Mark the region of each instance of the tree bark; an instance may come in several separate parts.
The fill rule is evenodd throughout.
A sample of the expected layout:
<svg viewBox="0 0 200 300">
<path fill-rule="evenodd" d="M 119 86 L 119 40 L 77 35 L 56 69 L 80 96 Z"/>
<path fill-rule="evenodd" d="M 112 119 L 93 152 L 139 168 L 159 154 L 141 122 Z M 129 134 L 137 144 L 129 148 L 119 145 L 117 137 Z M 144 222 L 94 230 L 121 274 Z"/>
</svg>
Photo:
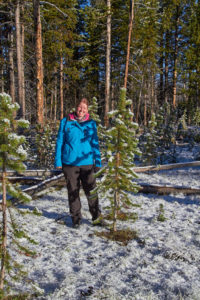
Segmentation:
<svg viewBox="0 0 200 300">
<path fill-rule="evenodd" d="M 160 73 L 159 90 L 159 101 L 160 99 L 159 104 L 161 105 L 163 104 L 164 92 L 164 76 L 163 67 L 164 57 L 163 53 L 164 52 L 160 53 L 159 66 L 160 64 Z M 160 48 L 163 49 L 163 34 L 162 32 L 160 44 Z"/>
<path fill-rule="evenodd" d="M 144 76 L 142 76 L 142 78 L 139 94 L 137 106 L 136 117 L 136 121 L 138 124 L 139 120 L 139 115 L 140 111 L 141 99 L 142 95 L 143 83 Z"/>
<path fill-rule="evenodd" d="M 110 94 L 110 82 L 111 64 L 111 0 L 107 0 L 107 33 L 106 58 L 106 71 L 105 90 L 105 105 L 104 120 L 105 126 L 108 127 L 109 123 L 108 117 L 107 114 L 109 112 Z"/>
<path fill-rule="evenodd" d="M 3 192 L 2 205 L 2 235 L 1 240 L 2 238 L 1 251 L 1 262 L 0 281 L 0 289 L 2 289 L 2 291 L 4 287 L 5 271 L 6 260 L 7 246 L 7 212 L 6 193 L 6 175 L 5 166 L 3 166 L 2 183 Z"/>
<path fill-rule="evenodd" d="M 55 67 L 55 74 L 54 89 L 54 121 L 56 121 L 57 117 L 57 87 L 58 81 L 57 74 L 57 70 Z"/>
<path fill-rule="evenodd" d="M 63 91 L 63 58 L 61 55 L 60 64 L 60 119 L 63 119 L 64 115 L 64 106 Z"/>
<path fill-rule="evenodd" d="M 174 56 L 174 60 L 173 77 L 173 106 L 174 108 L 176 107 L 176 103 L 177 87 L 177 69 L 178 53 L 178 34 L 179 18 L 179 7 L 177 4 L 176 11 L 176 16 L 175 33 L 175 43 Z"/>
<path fill-rule="evenodd" d="M 130 0 L 130 7 L 129 24 L 128 37 L 127 52 L 126 61 L 125 72 L 124 83 L 124 87 L 127 88 L 128 71 L 129 65 L 130 52 L 131 38 L 133 24 L 134 14 L 134 0 Z"/>
<path fill-rule="evenodd" d="M 53 120 L 53 103 L 54 95 L 52 89 L 51 91 L 51 96 L 50 109 L 50 120 Z"/>
<path fill-rule="evenodd" d="M 169 49 L 169 32 L 167 29 L 165 39 L 165 67 L 164 71 L 165 77 L 165 82 L 164 95 L 165 103 L 169 102 L 168 101 L 168 100 L 169 94 L 168 96 L 169 90 L 168 82 L 169 72 L 169 61 L 168 63 L 169 55 L 168 53 Z"/>
<path fill-rule="evenodd" d="M 0 68 L 0 81 L 1 85 L 0 89 L 3 94 L 4 91 L 4 57 L 3 53 L 4 49 L 2 42 L 2 40 L 0 40 L 0 55 L 1 59 Z M 2 31 L 0 27 L 0 36 L 2 36 Z"/>
<path fill-rule="evenodd" d="M 35 37 L 35 47 L 36 67 L 36 78 L 37 82 L 36 83 L 37 113 L 37 123 L 43 126 L 44 120 L 44 115 L 43 106 L 44 102 L 43 87 L 43 68 L 42 47 L 42 30 L 40 14 L 40 7 L 39 0 L 33 0 L 34 16 Z"/>
<path fill-rule="evenodd" d="M 22 115 L 24 119 L 26 117 L 26 113 L 25 96 L 25 83 L 24 66 L 24 47 L 25 43 L 24 30 L 24 24 L 23 19 L 22 17 L 21 26 L 21 67 L 22 75 L 21 73 L 22 79 Z M 21 6 L 22 16 L 24 15 L 24 5 Z"/>
<path fill-rule="evenodd" d="M 22 54 L 21 49 L 22 51 L 22 44 L 21 46 L 22 41 L 21 34 L 20 13 L 20 1 L 18 0 L 16 5 L 15 16 L 16 35 L 16 43 L 17 61 L 17 73 L 18 91 L 18 100 L 20 107 L 20 108 L 19 112 L 20 116 L 24 118 L 24 113 L 25 113 L 23 109 L 24 109 L 23 102 L 23 86 L 22 79 L 23 81 L 22 68 Z"/>
<path fill-rule="evenodd" d="M 144 98 L 144 126 L 147 126 L 147 96 L 145 93 Z"/>
<path fill-rule="evenodd" d="M 12 99 L 13 102 L 15 102 L 15 81 L 14 70 L 14 66 L 13 49 L 13 32 L 11 27 L 10 30 L 9 36 L 8 38 L 10 43 L 9 52 L 9 77 L 10 89 L 9 87 L 10 91 L 10 95 Z"/>
<path fill-rule="evenodd" d="M 155 89 L 155 76 L 152 72 L 151 79 L 151 116 L 154 112 L 155 113 L 156 104 Z"/>
</svg>

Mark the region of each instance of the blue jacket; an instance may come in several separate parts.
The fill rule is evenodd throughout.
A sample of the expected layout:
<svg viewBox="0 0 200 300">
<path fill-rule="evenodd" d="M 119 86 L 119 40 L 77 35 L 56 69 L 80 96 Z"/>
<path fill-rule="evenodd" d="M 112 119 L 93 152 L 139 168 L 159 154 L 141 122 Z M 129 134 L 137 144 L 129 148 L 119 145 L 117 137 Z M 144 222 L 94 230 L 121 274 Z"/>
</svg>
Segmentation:
<svg viewBox="0 0 200 300">
<path fill-rule="evenodd" d="M 86 121 L 80 123 L 75 120 L 67 120 L 67 118 L 63 118 L 60 123 L 59 131 L 58 132 L 56 146 L 55 163 L 55 167 L 62 167 L 63 163 L 67 165 L 77 166 L 90 165 L 94 165 L 101 168 L 101 158 L 99 148 L 98 138 L 97 133 L 96 123 L 94 120 L 90 119 Z"/>
</svg>

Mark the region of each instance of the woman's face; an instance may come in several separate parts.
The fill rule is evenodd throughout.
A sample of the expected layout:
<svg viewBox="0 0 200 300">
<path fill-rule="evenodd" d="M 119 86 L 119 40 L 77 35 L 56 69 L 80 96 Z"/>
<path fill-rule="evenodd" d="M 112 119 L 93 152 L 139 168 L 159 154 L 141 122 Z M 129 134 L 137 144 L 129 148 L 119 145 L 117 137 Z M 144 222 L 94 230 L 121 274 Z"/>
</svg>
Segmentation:
<svg viewBox="0 0 200 300">
<path fill-rule="evenodd" d="M 88 108 L 86 104 L 82 102 L 80 102 L 80 103 L 76 109 L 76 113 L 79 119 L 80 118 L 81 118 L 85 116 L 88 112 Z"/>
</svg>

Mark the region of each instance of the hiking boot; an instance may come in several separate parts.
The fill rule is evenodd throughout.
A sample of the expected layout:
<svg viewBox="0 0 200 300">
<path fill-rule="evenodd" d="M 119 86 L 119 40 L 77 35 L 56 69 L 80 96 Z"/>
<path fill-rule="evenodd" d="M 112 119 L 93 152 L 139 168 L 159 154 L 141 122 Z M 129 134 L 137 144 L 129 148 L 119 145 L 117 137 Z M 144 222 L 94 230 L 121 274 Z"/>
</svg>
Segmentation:
<svg viewBox="0 0 200 300">
<path fill-rule="evenodd" d="M 105 226 L 106 224 L 104 220 L 103 221 L 103 217 L 101 214 L 97 219 L 93 220 L 92 225 L 95 226 Z"/>
<path fill-rule="evenodd" d="M 79 221 L 73 224 L 73 228 L 75 229 L 79 229 L 81 224 L 81 223 L 80 219 Z"/>
<path fill-rule="evenodd" d="M 79 229 L 80 228 L 80 224 L 76 223 L 77 224 L 73 224 L 73 228 L 75 229 Z"/>
</svg>

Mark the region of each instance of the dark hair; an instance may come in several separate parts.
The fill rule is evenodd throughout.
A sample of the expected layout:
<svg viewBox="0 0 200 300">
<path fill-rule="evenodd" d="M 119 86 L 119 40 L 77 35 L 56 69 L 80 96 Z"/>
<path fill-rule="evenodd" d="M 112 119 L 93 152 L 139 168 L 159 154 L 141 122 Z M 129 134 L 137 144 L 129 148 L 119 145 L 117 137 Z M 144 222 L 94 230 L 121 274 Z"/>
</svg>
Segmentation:
<svg viewBox="0 0 200 300">
<path fill-rule="evenodd" d="M 87 98 L 83 98 L 79 101 L 78 102 L 76 106 L 77 107 L 81 104 L 79 103 L 83 103 L 87 105 L 87 108 L 89 106 L 89 102 L 88 102 Z"/>
</svg>

